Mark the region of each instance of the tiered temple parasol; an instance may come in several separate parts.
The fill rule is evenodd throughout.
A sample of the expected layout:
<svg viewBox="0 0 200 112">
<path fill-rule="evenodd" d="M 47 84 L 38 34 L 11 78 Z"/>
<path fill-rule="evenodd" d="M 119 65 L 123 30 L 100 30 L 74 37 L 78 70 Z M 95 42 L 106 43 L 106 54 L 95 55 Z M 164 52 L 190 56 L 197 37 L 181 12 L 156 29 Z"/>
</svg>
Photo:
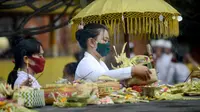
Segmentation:
<svg viewBox="0 0 200 112">
<path fill-rule="evenodd" d="M 179 23 L 178 19 L 182 19 L 179 12 L 163 0 L 96 0 L 90 4 L 80 11 L 72 20 L 73 24 L 72 25 L 72 32 L 74 35 L 76 30 L 77 31 L 79 25 L 81 24 L 96 23 L 105 24 L 110 30 L 111 35 L 123 31 L 124 35 L 124 41 L 128 43 L 129 43 L 129 35 L 133 35 L 136 37 L 144 38 L 145 37 L 149 39 L 151 38 L 149 37 L 175 37 L 179 35 Z M 129 46 L 127 46 L 126 51 L 129 57 Z M 111 39 L 112 43 L 115 39 L 113 38 Z M 142 35 L 143 36 L 138 36 L 138 35 Z M 121 38 L 116 38 L 116 39 L 120 39 Z"/>
</svg>

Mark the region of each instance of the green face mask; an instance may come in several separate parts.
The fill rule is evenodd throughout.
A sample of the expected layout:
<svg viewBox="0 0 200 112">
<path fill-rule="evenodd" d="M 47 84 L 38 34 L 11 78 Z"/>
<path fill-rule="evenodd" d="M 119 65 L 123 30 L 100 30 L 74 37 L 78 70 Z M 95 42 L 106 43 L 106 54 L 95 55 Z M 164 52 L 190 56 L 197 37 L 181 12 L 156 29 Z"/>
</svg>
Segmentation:
<svg viewBox="0 0 200 112">
<path fill-rule="evenodd" d="M 103 43 L 98 43 L 97 45 L 97 49 L 96 50 L 102 57 L 107 56 L 107 55 L 110 51 L 110 43 L 108 42 L 109 43 L 101 44 Z"/>
</svg>

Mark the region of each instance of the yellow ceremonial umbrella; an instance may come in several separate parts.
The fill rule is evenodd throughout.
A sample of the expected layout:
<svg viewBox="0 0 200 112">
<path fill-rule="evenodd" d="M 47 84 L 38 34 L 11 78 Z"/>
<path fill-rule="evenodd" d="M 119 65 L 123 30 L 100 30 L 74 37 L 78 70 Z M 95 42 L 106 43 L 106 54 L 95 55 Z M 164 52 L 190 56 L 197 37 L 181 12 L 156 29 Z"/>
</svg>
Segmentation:
<svg viewBox="0 0 200 112">
<path fill-rule="evenodd" d="M 148 37 L 152 36 L 156 37 L 157 36 L 171 37 L 180 35 L 179 34 L 179 25 L 178 20 L 180 17 L 180 13 L 175 9 L 163 0 L 95 0 L 90 4 L 80 11 L 72 20 L 73 24 L 72 25 L 72 32 L 74 35 L 76 30 L 77 31 L 79 25 L 82 23 L 86 24 L 91 23 L 98 23 L 105 24 L 110 30 L 111 34 L 114 34 L 114 32 L 120 32 L 123 28 L 123 33 L 129 35 L 127 34 L 139 35 L 141 34 L 148 35 Z M 129 39 L 125 39 L 126 42 Z"/>
</svg>

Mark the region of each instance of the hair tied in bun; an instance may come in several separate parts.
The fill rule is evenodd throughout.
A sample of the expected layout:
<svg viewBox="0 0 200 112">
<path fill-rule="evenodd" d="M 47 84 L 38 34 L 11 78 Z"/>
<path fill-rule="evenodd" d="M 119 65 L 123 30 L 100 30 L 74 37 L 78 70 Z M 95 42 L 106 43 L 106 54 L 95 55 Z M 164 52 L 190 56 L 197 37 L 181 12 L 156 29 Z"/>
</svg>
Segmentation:
<svg viewBox="0 0 200 112">
<path fill-rule="evenodd" d="M 79 29 L 76 33 L 76 39 L 78 42 L 81 38 L 81 34 L 82 35 L 84 29 Z"/>
</svg>

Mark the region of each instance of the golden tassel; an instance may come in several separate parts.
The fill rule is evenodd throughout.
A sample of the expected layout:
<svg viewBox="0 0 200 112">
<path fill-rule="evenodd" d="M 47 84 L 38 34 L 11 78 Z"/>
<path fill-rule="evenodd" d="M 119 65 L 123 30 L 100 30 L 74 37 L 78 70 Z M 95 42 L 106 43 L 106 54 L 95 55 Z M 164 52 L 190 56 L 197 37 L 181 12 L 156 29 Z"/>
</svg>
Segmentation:
<svg viewBox="0 0 200 112">
<path fill-rule="evenodd" d="M 107 23 L 109 27 L 110 31 L 111 35 L 112 33 L 112 25 L 111 21 L 107 20 Z"/>
<path fill-rule="evenodd" d="M 169 21 L 169 36 L 172 37 L 173 35 L 173 20 L 171 18 Z"/>
<path fill-rule="evenodd" d="M 149 18 L 149 27 L 148 30 L 150 35 L 151 33 L 151 29 L 152 25 L 151 27 L 152 23 L 151 18 Z"/>
<path fill-rule="evenodd" d="M 107 20 L 107 23 L 110 24 L 110 31 L 111 41 L 113 41 L 114 34 L 113 31 L 113 24 L 112 19 L 109 23 L 109 20 Z"/>
<path fill-rule="evenodd" d="M 143 17 L 142 20 L 143 21 L 142 24 L 142 33 L 146 33 L 145 28 L 146 24 L 145 23 L 145 17 Z"/>
<path fill-rule="evenodd" d="M 129 33 L 133 34 L 133 18 L 130 18 L 131 20 L 130 26 L 131 24 L 131 30 L 130 28 L 131 32 Z"/>
<path fill-rule="evenodd" d="M 110 34 L 112 32 L 111 25 L 110 27 L 109 20 L 104 20 L 104 22 L 107 27 L 110 31 Z"/>
<path fill-rule="evenodd" d="M 166 36 L 166 24 L 165 26 L 166 19 L 163 23 L 163 36 Z"/>
<path fill-rule="evenodd" d="M 169 37 L 169 23 L 167 18 L 165 25 L 165 29 L 166 37 Z"/>
<path fill-rule="evenodd" d="M 116 22 L 118 20 L 114 19 L 114 26 L 113 24 L 114 30 L 114 34 L 116 34 L 112 36 L 113 39 L 112 40 L 114 41 L 117 34 L 117 29 L 116 25 L 117 27 Z M 114 43 L 114 42 L 113 41 L 113 43 Z"/>
<path fill-rule="evenodd" d="M 149 26 L 149 22 L 147 16 L 146 18 L 146 33 L 149 33 L 149 28 L 148 30 Z"/>
<path fill-rule="evenodd" d="M 175 36 L 177 37 L 179 34 L 179 23 L 177 19 L 175 22 Z"/>
<path fill-rule="evenodd" d="M 171 35 L 175 36 L 176 32 L 175 29 L 176 31 L 176 21 L 177 20 L 173 19 L 173 34 Z"/>
<path fill-rule="evenodd" d="M 129 18 L 125 19 L 127 20 L 127 25 L 126 23 L 127 27 L 126 25 L 127 29 L 127 33 L 129 34 L 129 29 L 130 31 L 129 27 L 130 29 Z"/>
<path fill-rule="evenodd" d="M 108 23 L 107 25 L 107 21 L 105 19 L 104 21 L 105 25 L 109 28 L 107 29 L 110 29 Z"/>
<path fill-rule="evenodd" d="M 159 21 L 160 29 L 160 37 L 163 33 L 163 21 L 161 21 L 160 23 Z"/>
<path fill-rule="evenodd" d="M 139 16 L 139 24 L 138 28 L 139 30 L 139 34 L 141 34 L 141 18 Z"/>
<path fill-rule="evenodd" d="M 166 19 L 164 24 L 165 28 L 165 36 L 168 37 L 168 20 Z"/>
<path fill-rule="evenodd" d="M 155 39 L 156 30 L 155 32 L 156 28 L 155 19 L 153 17 L 152 24 L 153 28 L 152 26 L 153 31 L 153 35 Z"/>
<path fill-rule="evenodd" d="M 114 19 L 114 24 L 113 22 L 114 26 L 113 24 L 114 30 L 115 33 L 117 29 L 116 25 L 117 27 L 116 22 L 118 20 Z"/>
<path fill-rule="evenodd" d="M 117 28 L 117 32 L 120 32 L 120 21 L 118 21 Z"/>
<path fill-rule="evenodd" d="M 134 25 L 135 23 L 135 27 L 134 30 L 136 36 L 137 34 L 137 28 L 138 30 L 137 24 L 138 26 L 137 18 L 135 18 Z"/>
<path fill-rule="evenodd" d="M 168 21 L 164 20 L 163 25 L 163 34 L 166 38 L 167 32 L 167 28 L 166 30 L 167 26 L 166 28 L 166 22 Z"/>
<path fill-rule="evenodd" d="M 109 21 L 112 22 L 110 24 L 111 30 L 111 34 L 113 34 L 113 20 Z"/>
<path fill-rule="evenodd" d="M 159 32 L 158 30 L 159 26 L 159 21 L 160 20 L 156 19 L 156 33 L 158 36 Z"/>
<path fill-rule="evenodd" d="M 177 20 L 177 35 L 178 37 L 180 32 L 179 31 L 179 22 Z"/>
</svg>

